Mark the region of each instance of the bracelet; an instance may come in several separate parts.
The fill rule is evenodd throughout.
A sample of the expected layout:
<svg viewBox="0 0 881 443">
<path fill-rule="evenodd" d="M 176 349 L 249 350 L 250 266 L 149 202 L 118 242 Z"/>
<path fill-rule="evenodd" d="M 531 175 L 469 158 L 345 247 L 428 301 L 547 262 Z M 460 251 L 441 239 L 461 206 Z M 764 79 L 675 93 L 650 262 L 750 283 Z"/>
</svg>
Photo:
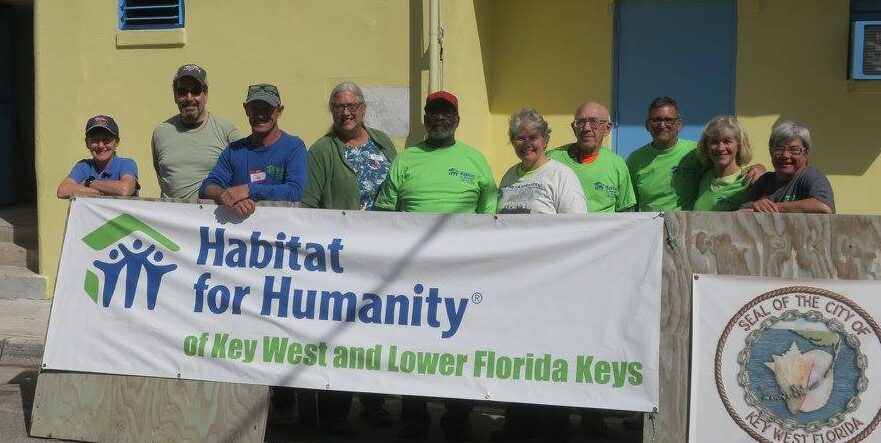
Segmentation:
<svg viewBox="0 0 881 443">
<path fill-rule="evenodd" d="M 90 177 L 85 180 L 83 185 L 86 187 L 90 187 L 92 183 L 95 179 L 95 177 Z"/>
</svg>

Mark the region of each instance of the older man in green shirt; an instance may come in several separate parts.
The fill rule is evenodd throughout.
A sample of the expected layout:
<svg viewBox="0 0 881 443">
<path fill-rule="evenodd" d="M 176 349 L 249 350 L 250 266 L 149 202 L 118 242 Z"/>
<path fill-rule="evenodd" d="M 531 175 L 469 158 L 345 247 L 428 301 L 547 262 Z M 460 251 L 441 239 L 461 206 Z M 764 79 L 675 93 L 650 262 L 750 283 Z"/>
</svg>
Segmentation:
<svg viewBox="0 0 881 443">
<path fill-rule="evenodd" d="M 374 203 L 374 209 L 380 210 L 408 212 L 494 214 L 497 206 L 497 190 L 494 179 L 487 161 L 479 151 L 455 139 L 455 132 L 459 124 L 458 101 L 454 95 L 445 91 L 438 91 L 428 95 L 425 106 L 424 124 L 427 132 L 426 140 L 401 152 L 393 161 L 387 179 Z M 430 421 L 425 397 L 406 396 L 402 398 L 401 410 L 402 429 L 399 438 L 410 440 L 421 440 L 426 435 Z M 469 440 L 471 431 L 470 412 L 473 407 L 473 401 L 448 398 L 445 402 L 446 410 L 439 423 L 450 441 Z"/>
<path fill-rule="evenodd" d="M 603 140 L 611 131 L 612 126 L 608 109 L 600 103 L 589 101 L 578 107 L 571 125 L 576 137 L 576 142 L 555 148 L 547 153 L 548 157 L 563 163 L 573 170 L 581 182 L 588 205 L 588 212 L 617 212 L 630 210 L 636 204 L 630 176 L 624 160 L 615 153 L 602 147 Z"/>
<path fill-rule="evenodd" d="M 426 101 L 424 123 L 428 133 L 425 141 L 406 149 L 396 157 L 391 166 L 388 177 L 374 204 L 375 209 L 392 211 L 441 213 L 472 213 L 493 214 L 496 210 L 497 190 L 494 178 L 485 157 L 476 149 L 455 139 L 455 131 L 459 123 L 457 98 L 444 90 L 429 95 Z"/>
</svg>

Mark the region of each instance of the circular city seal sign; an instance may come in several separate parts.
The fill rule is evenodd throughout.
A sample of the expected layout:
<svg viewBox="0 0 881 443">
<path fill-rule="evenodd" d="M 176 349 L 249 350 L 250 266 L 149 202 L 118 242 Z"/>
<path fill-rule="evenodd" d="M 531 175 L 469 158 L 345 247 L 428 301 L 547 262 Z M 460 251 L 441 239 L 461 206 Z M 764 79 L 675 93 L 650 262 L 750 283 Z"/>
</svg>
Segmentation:
<svg viewBox="0 0 881 443">
<path fill-rule="evenodd" d="M 717 390 L 726 409 L 736 423 L 756 441 L 778 443 L 853 443 L 861 441 L 878 441 L 877 435 L 869 439 L 881 419 L 881 333 L 878 325 L 868 312 L 853 301 L 839 294 L 820 288 L 798 286 L 778 289 L 758 296 L 742 307 L 728 323 L 718 342 L 715 358 L 715 378 Z"/>
</svg>

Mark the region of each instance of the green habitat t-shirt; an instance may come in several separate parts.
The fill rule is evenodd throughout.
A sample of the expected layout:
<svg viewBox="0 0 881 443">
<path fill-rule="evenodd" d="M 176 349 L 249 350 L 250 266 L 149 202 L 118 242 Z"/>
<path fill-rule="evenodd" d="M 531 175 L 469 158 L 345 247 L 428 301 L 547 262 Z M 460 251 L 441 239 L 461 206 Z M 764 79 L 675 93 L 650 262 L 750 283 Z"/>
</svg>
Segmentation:
<svg viewBox="0 0 881 443">
<path fill-rule="evenodd" d="M 392 163 L 387 179 L 375 201 L 374 206 L 379 209 L 394 211 L 440 213 L 473 213 L 492 214 L 496 212 L 497 200 L 497 188 L 489 166 L 484 156 L 477 150 L 459 141 L 449 147 L 431 148 L 423 142 L 401 152 Z"/>
<path fill-rule="evenodd" d="M 692 209 L 697 194 L 699 181 L 707 168 L 699 160 L 696 150 L 697 145 L 695 141 L 681 139 L 672 147 L 665 150 L 659 150 L 647 144 L 632 153 L 627 160 L 636 194 L 638 209 L 643 212 L 688 210 Z"/>
<path fill-rule="evenodd" d="M 708 170 L 702 177 L 699 186 L 698 195 L 695 201 L 693 209 L 696 211 L 733 211 L 739 209 L 742 205 L 748 201 L 748 183 L 743 171 L 716 179 L 712 170 Z"/>
<path fill-rule="evenodd" d="M 547 152 L 547 156 L 566 165 L 575 172 L 583 188 L 588 206 L 588 212 L 613 212 L 626 210 L 634 206 L 636 202 L 629 172 L 624 159 L 608 149 L 600 147 L 597 157 L 592 163 L 585 165 L 574 160 L 569 154 L 569 150 L 575 144 L 569 144 L 554 149 Z"/>
</svg>

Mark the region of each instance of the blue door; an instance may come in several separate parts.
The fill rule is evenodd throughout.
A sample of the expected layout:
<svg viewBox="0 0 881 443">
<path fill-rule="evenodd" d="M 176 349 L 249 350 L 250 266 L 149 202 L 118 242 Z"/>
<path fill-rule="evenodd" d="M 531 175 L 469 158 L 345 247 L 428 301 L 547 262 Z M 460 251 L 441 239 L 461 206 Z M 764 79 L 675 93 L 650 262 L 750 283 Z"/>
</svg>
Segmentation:
<svg viewBox="0 0 881 443">
<path fill-rule="evenodd" d="M 625 158 L 633 151 L 651 140 L 644 126 L 648 105 L 653 98 L 663 95 L 672 97 L 678 101 L 684 125 L 680 137 L 697 140 L 705 123 L 718 114 L 734 114 L 734 102 L 736 39 L 736 0 L 617 0 L 616 5 L 615 83 L 614 88 L 613 119 L 616 123 L 613 138 L 613 150 Z"/>
</svg>

